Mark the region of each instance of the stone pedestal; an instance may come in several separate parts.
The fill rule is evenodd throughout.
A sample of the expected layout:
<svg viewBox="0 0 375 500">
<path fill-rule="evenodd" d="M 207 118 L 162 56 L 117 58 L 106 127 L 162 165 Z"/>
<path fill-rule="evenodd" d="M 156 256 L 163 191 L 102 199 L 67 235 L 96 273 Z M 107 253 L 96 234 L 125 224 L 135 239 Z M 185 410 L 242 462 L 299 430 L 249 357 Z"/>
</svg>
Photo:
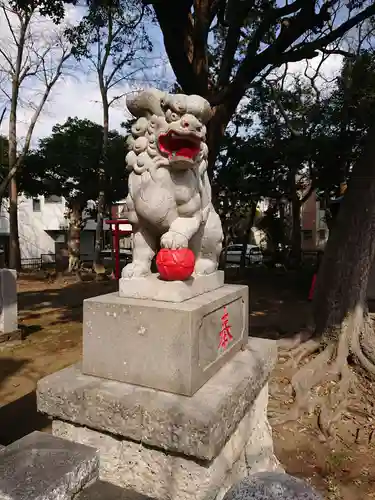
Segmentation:
<svg viewBox="0 0 375 500">
<path fill-rule="evenodd" d="M 83 353 L 82 372 L 86 374 L 190 396 L 195 392 L 246 344 L 248 336 L 248 288 L 244 286 L 225 285 L 215 290 L 180 303 L 124 298 L 115 293 L 84 300 Z M 221 347 L 222 316 L 227 313 L 231 329 L 230 333 L 232 337 L 226 346 Z"/>
<path fill-rule="evenodd" d="M 266 412 L 268 397 L 267 380 L 276 358 L 275 344 L 271 341 L 251 339 L 246 349 L 238 353 L 193 396 L 189 397 L 90 376 L 82 374 L 79 366 L 68 368 L 43 379 L 38 385 L 38 410 L 53 417 L 53 435 L 99 448 L 101 460 L 101 479 L 159 500 L 220 499 L 233 483 L 246 476 L 249 468 L 253 471 L 274 470 L 279 466 L 273 455 L 272 439 L 267 421 Z"/>
<path fill-rule="evenodd" d="M 10 340 L 17 340 L 21 338 L 21 332 L 18 328 L 18 318 L 17 295 L 17 274 L 15 270 L 7 269 L 0 269 L 0 343 Z"/>
<path fill-rule="evenodd" d="M 268 378 L 276 360 L 276 344 L 270 340 L 248 339 L 248 287 L 231 285 L 215 286 L 209 290 L 221 275 L 191 284 L 189 299 L 181 300 L 181 284 L 171 283 L 171 296 L 177 292 L 176 302 L 159 299 L 166 292 L 168 283 L 161 284 L 154 278 L 145 280 L 152 284 L 157 300 L 125 297 L 115 293 L 89 299 L 84 302 L 83 364 L 68 368 L 47 377 L 37 384 L 38 410 L 53 418 L 53 435 L 84 444 L 100 449 L 100 479 L 158 500 L 220 500 L 233 483 L 244 477 L 250 471 L 274 470 L 279 466 L 273 454 L 272 438 L 267 419 Z M 135 280 L 135 288 L 146 285 Z"/>
<path fill-rule="evenodd" d="M 224 271 L 216 271 L 210 275 L 202 276 L 194 276 L 185 281 L 181 281 L 167 282 L 160 279 L 158 274 L 154 274 L 148 277 L 132 279 L 121 278 L 119 282 L 119 294 L 121 297 L 141 299 L 148 299 L 156 301 L 162 301 L 178 303 L 220 288 L 224 285 Z"/>
</svg>

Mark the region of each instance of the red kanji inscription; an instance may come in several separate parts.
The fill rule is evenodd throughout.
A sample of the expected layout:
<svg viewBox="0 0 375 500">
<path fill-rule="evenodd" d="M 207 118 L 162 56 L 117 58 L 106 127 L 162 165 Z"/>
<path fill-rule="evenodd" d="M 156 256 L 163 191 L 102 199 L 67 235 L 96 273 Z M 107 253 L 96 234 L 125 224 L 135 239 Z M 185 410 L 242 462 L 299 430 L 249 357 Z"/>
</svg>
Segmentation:
<svg viewBox="0 0 375 500">
<path fill-rule="evenodd" d="M 231 325 L 227 324 L 229 323 L 229 315 L 226 307 L 224 307 L 224 313 L 222 317 L 221 318 L 222 328 L 220 332 L 220 339 L 219 348 L 226 349 L 228 345 L 233 339 L 233 337 L 231 333 Z"/>
</svg>

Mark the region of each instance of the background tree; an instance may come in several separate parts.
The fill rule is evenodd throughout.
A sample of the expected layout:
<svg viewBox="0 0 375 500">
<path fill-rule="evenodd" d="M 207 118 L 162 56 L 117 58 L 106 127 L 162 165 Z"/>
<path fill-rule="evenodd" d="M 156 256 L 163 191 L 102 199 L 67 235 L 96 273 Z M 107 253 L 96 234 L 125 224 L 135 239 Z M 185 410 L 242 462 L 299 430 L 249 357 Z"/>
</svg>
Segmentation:
<svg viewBox="0 0 375 500">
<path fill-rule="evenodd" d="M 2 80 L 1 91 L 9 107 L 9 124 L 8 141 L 9 145 L 8 160 L 8 172 L 2 179 L 0 185 L 0 198 L 2 198 L 9 183 L 9 221 L 10 225 L 9 244 L 10 251 L 9 264 L 11 268 L 20 269 L 20 253 L 18 233 L 18 189 L 15 175 L 22 166 L 30 145 L 35 126 L 55 84 L 61 76 L 68 60 L 71 55 L 70 47 L 58 31 L 50 32 L 48 36 L 39 32 L 36 28 L 36 22 L 39 12 L 37 3 L 23 8 L 10 5 L 5 1 L 0 3 L 0 11 L 6 22 L 8 33 L 2 36 L 0 43 L 0 76 Z M 21 104 L 27 104 L 32 111 L 23 145 L 20 148 L 20 140 L 17 129 L 17 113 Z M 32 81 L 37 89 L 34 95 L 28 96 L 27 103 L 22 102 L 22 89 L 27 81 Z"/>
<path fill-rule="evenodd" d="M 69 118 L 65 123 L 55 125 L 50 136 L 39 141 L 39 147 L 26 158 L 27 167 L 23 172 L 23 182 L 26 194 L 52 194 L 63 196 L 67 203 L 67 216 L 69 223 L 68 245 L 69 251 L 69 270 L 74 271 L 80 268 L 80 233 L 93 213 L 87 211 L 89 201 L 96 200 L 99 189 L 104 189 L 106 204 L 103 213 L 109 213 L 111 204 L 125 197 L 127 193 L 127 174 L 124 163 L 125 151 L 125 138 L 116 131 L 109 131 L 107 153 L 108 161 L 105 179 L 101 179 L 101 170 L 103 150 L 101 144 L 103 133 L 103 127 L 88 120 L 81 120 L 77 118 Z"/>
<path fill-rule="evenodd" d="M 314 190 L 321 186 L 323 176 L 328 182 L 329 176 L 323 169 L 333 171 L 332 165 L 322 163 L 319 153 L 326 130 L 329 125 L 322 112 L 330 98 L 329 93 L 322 97 L 321 91 L 316 85 L 320 65 L 307 79 L 304 75 L 288 75 L 286 67 L 282 75 L 272 81 L 268 81 L 247 92 L 247 99 L 234 116 L 223 143 L 214 175 L 213 187 L 220 186 L 220 194 L 218 204 L 228 204 L 233 199 L 230 206 L 240 205 L 245 214 L 251 214 L 246 205 L 250 199 L 256 204 L 260 199 L 265 198 L 272 200 L 272 210 L 267 213 L 277 215 L 281 224 L 274 225 L 274 217 L 267 217 L 276 231 L 278 243 L 291 245 L 292 249 L 290 263 L 299 264 L 301 253 L 301 209 Z M 286 234 L 281 238 L 280 227 L 287 228 L 285 210 L 291 206 L 291 234 Z M 247 216 L 248 225 L 244 239 L 244 250 L 249 242 L 252 220 Z M 232 128 L 236 132 L 232 136 Z"/>
<path fill-rule="evenodd" d="M 100 258 L 102 243 L 103 215 L 105 203 L 104 194 L 104 185 L 106 181 L 106 172 L 109 167 L 108 163 L 109 127 L 109 111 L 111 106 L 118 102 L 125 96 L 124 85 L 134 81 L 135 76 L 146 69 L 147 63 L 146 53 L 151 51 L 152 47 L 143 22 L 144 10 L 138 1 L 132 0 L 122 0 L 111 6 L 106 4 L 96 7 L 90 6 L 87 14 L 76 28 L 69 30 L 68 35 L 73 44 L 75 55 L 80 58 L 84 57 L 96 74 L 98 82 L 101 98 L 103 122 L 102 153 L 100 157 L 102 163 L 99 174 L 103 188 L 99 184 L 94 268 L 103 270 L 100 264 Z"/>
<path fill-rule="evenodd" d="M 295 404 L 287 418 L 296 418 L 301 408 L 318 406 L 320 428 L 327 435 L 333 434 L 333 425 L 347 405 L 349 389 L 354 378 L 348 363 L 353 358 L 371 377 L 375 377 L 375 340 L 373 324 L 368 312 L 366 299 L 369 274 L 373 266 L 375 255 L 375 165 L 374 159 L 375 137 L 374 118 L 375 106 L 373 54 L 363 53 L 355 62 L 345 62 L 336 92 L 332 95 L 331 106 L 327 110 L 330 127 L 326 152 L 330 151 L 329 160 L 335 160 L 341 175 L 344 168 L 349 178 L 348 188 L 330 235 L 319 272 L 313 306 L 314 320 L 312 327 L 313 337 L 293 350 L 291 354 L 297 364 L 310 355 L 317 354 L 294 375 L 292 382 L 295 392 Z M 315 388 L 328 381 L 338 382 L 330 387 L 328 402 Z"/>
<path fill-rule="evenodd" d="M 242 241 L 244 250 L 242 256 L 239 269 L 242 270 L 246 264 L 246 252 L 255 218 L 258 203 L 263 197 L 276 196 L 277 184 L 275 173 L 278 167 L 271 156 L 269 149 L 264 146 L 261 138 L 256 135 L 256 129 L 253 117 L 256 116 L 248 105 L 241 108 L 235 116 L 229 128 L 224 137 L 214 172 L 212 184 L 219 214 L 222 220 L 226 247 L 230 240 Z"/>
<path fill-rule="evenodd" d="M 205 0 L 198 2 L 191 0 L 171 1 L 144 0 L 146 4 L 152 5 L 164 38 L 166 51 L 179 84 L 185 93 L 199 94 L 207 98 L 214 107 L 215 114 L 209 125 L 208 140 L 210 151 L 210 167 L 212 171 L 225 129 L 240 102 L 251 84 L 261 79 L 273 69 L 285 63 L 315 57 L 319 49 L 325 48 L 363 20 L 375 14 L 375 4 L 371 1 L 345 2 L 341 0 L 319 3 L 314 0 L 275 1 L 253 0 L 249 1 Z"/>
<path fill-rule="evenodd" d="M 319 124 L 321 103 L 312 83 L 304 81 L 298 74 L 287 88 L 285 84 L 286 71 L 279 81 L 268 82 L 257 89 L 258 97 L 258 112 L 260 117 L 262 130 L 261 136 L 263 144 L 272 149 L 279 168 L 278 175 L 279 183 L 278 190 L 281 195 L 289 201 L 291 208 L 291 235 L 290 240 L 291 250 L 290 259 L 294 266 L 299 266 L 301 259 L 301 208 L 317 187 L 318 172 L 314 162 L 315 136 L 316 128 Z"/>
<path fill-rule="evenodd" d="M 226 127 L 245 93 L 254 82 L 261 80 L 273 69 L 286 63 L 315 57 L 320 49 L 330 52 L 330 44 L 339 39 L 353 28 L 375 14 L 375 4 L 370 0 L 349 1 L 335 0 L 319 3 L 314 0 L 284 0 L 280 1 L 272 0 L 203 0 L 199 2 L 192 0 L 173 1 L 142 0 L 143 5 L 152 6 L 163 35 L 166 51 L 179 84 L 184 92 L 199 94 L 207 98 L 214 107 L 215 113 L 208 130 L 208 140 L 210 148 L 210 165 L 211 173 Z M 61 18 L 61 1 L 43 0 L 41 3 L 46 14 Z M 87 4 L 93 9 L 99 10 L 103 7 L 119 7 L 121 0 L 87 0 Z M 17 4 L 27 6 L 33 5 L 33 0 L 13 0 Z M 69 0 L 65 3 L 76 4 L 78 0 Z"/>
</svg>

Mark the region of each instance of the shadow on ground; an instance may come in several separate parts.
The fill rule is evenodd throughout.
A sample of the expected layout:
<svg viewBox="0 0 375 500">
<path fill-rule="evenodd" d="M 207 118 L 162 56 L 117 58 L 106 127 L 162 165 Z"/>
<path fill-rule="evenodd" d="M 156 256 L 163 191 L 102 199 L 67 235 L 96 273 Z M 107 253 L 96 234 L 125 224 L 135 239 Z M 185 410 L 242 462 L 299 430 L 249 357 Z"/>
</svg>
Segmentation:
<svg viewBox="0 0 375 500">
<path fill-rule="evenodd" d="M 88 488 L 77 497 L 77 500 L 144 500 L 152 500 L 151 498 L 138 494 L 132 491 L 126 490 L 112 484 L 103 481 L 99 481 L 94 484 Z"/>
<path fill-rule="evenodd" d="M 85 299 L 98 295 L 110 293 L 117 290 L 117 281 L 110 281 L 106 282 L 76 282 L 63 287 L 59 286 L 58 281 L 51 286 L 44 289 L 28 291 L 20 291 L 18 294 L 18 303 L 22 318 L 27 321 L 39 318 L 48 311 L 53 309 L 59 313 L 56 319 L 55 324 L 74 322 L 82 322 L 82 304 Z"/>
<path fill-rule="evenodd" d="M 1 358 L 0 367 L 0 388 L 4 383 L 7 379 L 7 378 L 16 373 L 30 360 L 27 359 Z"/>
<path fill-rule="evenodd" d="M 228 268 L 226 272 L 226 282 L 231 283 L 248 285 L 250 293 L 250 335 L 263 338 L 278 339 L 292 336 L 306 326 L 306 320 L 311 305 L 307 299 L 312 277 L 311 270 L 287 271 L 281 269 L 253 268 L 245 269 L 239 274 L 237 268 Z M 82 305 L 84 300 L 90 297 L 117 291 L 117 281 L 97 282 L 74 282 L 66 284 L 57 281 L 51 284 L 41 283 L 41 289 L 20 291 L 18 295 L 19 305 L 22 320 L 30 324 L 37 324 L 42 316 L 53 311 L 54 317 L 49 320 L 49 326 L 82 322 Z M 27 334 L 32 334 L 32 329 Z"/>
<path fill-rule="evenodd" d="M 50 424 L 50 420 L 45 416 L 37 412 L 36 397 L 36 392 L 34 391 L 10 403 L 0 407 L 0 444 L 5 446 L 36 430 L 44 430 L 48 428 Z"/>
<path fill-rule="evenodd" d="M 280 269 L 268 269 L 264 267 L 258 268 L 254 267 L 245 269 L 239 275 L 238 268 L 228 268 L 226 272 L 226 283 L 249 285 L 249 299 L 250 313 L 249 332 L 250 336 L 276 340 L 284 338 L 292 337 L 306 327 L 311 307 L 308 296 L 312 278 L 312 269 L 302 269 L 295 271 Z"/>
</svg>

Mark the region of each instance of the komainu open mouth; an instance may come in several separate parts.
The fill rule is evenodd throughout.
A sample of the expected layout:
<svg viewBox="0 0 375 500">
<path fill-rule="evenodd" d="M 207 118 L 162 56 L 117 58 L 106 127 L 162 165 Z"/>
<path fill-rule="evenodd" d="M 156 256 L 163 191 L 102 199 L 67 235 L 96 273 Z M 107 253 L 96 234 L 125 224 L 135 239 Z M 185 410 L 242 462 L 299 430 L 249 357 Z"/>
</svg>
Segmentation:
<svg viewBox="0 0 375 500">
<path fill-rule="evenodd" d="M 160 151 L 168 154 L 169 158 L 180 157 L 192 160 L 197 156 L 200 151 L 200 140 L 196 137 L 192 135 L 179 134 L 173 131 L 171 131 L 166 134 L 161 134 L 158 139 Z"/>
</svg>

